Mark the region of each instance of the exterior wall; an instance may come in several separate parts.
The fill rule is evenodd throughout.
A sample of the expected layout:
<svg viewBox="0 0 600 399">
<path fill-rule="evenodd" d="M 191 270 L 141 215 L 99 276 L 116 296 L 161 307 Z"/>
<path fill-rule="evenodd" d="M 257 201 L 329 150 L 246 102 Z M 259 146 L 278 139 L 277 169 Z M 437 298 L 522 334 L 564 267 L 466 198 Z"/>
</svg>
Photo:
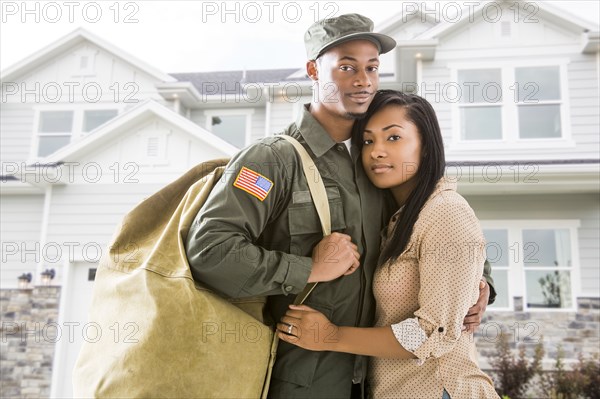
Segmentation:
<svg viewBox="0 0 600 399">
<path fill-rule="evenodd" d="M 7 288 L 13 288 L 17 286 L 17 277 L 24 273 L 35 274 L 40 252 L 40 243 L 42 224 L 42 217 L 44 205 L 44 195 L 2 195 L 2 205 L 0 209 L 0 234 L 2 246 L 2 259 L 0 285 L 0 289 Z"/>
<path fill-rule="evenodd" d="M 463 27 L 440 38 L 434 61 L 422 61 L 419 93 L 432 102 L 437 113 L 447 149 L 447 158 L 453 160 L 474 160 L 479 159 L 496 160 L 535 159 L 596 159 L 600 148 L 600 137 L 597 133 L 600 122 L 598 59 L 597 54 L 581 54 L 583 44 L 581 33 L 571 31 L 540 18 L 536 23 L 526 23 L 523 19 L 516 23 L 512 20 L 514 4 L 505 1 L 502 5 L 504 19 L 495 23 L 485 21 L 480 15 Z M 563 108 L 563 140 L 551 140 L 539 139 L 530 144 L 520 140 L 516 145 L 503 141 L 491 141 L 487 143 L 458 143 L 458 102 L 466 96 L 467 88 L 457 97 L 451 86 L 457 84 L 455 71 L 466 67 L 479 68 L 511 68 L 536 64 L 561 65 L 561 92 Z M 504 38 L 500 33 L 502 22 L 511 22 L 512 35 Z M 515 91 L 503 90 L 502 95 L 504 103 L 514 102 Z M 503 89 L 515 84 L 523 89 L 525 82 L 510 81 Z"/>
<path fill-rule="evenodd" d="M 270 133 L 275 134 L 279 133 L 292 122 L 295 121 L 294 114 L 294 108 L 299 106 L 294 103 L 287 102 L 282 99 L 279 99 L 271 105 L 271 124 Z M 306 103 L 310 100 L 306 99 Z M 304 103 L 304 101 L 300 101 L 300 103 Z"/>
<path fill-rule="evenodd" d="M 597 158 L 600 151 L 600 135 L 598 135 L 600 123 L 600 97 L 598 94 L 600 90 L 598 58 L 593 55 L 585 54 L 571 55 L 570 62 L 567 67 L 568 73 L 569 96 L 571 121 L 571 131 L 573 139 L 577 144 L 577 152 L 579 157 L 593 159 Z"/>
<path fill-rule="evenodd" d="M 506 195 L 492 196 L 470 196 L 466 198 L 480 220 L 513 220 L 517 219 L 532 220 L 548 220 L 575 219 L 580 221 L 580 226 L 578 230 L 580 272 L 580 283 L 575 285 L 581 287 L 580 292 L 575 292 L 576 296 L 587 297 L 598 297 L 598 287 L 600 287 L 600 249 L 597 244 L 600 236 L 600 210 L 598 206 L 598 194 L 592 194 L 566 195 L 557 194 L 555 195 L 532 195 L 510 196 Z"/>
<path fill-rule="evenodd" d="M 3 108 L 2 113 L 1 159 L 22 161 L 32 158 L 32 148 L 37 130 L 37 112 L 43 110 L 117 109 L 121 113 L 140 102 L 151 98 L 162 103 L 165 102 L 155 89 L 156 79 L 123 60 L 87 41 L 69 49 L 48 63 L 17 78 L 14 82 L 2 81 Z M 83 70 L 80 67 L 80 56 L 88 56 L 90 67 Z M 75 131 L 81 128 L 75 126 Z"/>
<path fill-rule="evenodd" d="M 10 162 L 12 161 L 19 162 L 23 161 L 29 157 L 33 129 L 34 113 L 31 105 L 16 103 L 2 103 L 2 118 L 0 118 L 0 131 L 2 132 L 0 140 L 0 159 L 4 162 Z"/>
<path fill-rule="evenodd" d="M 76 186 L 64 186 L 53 189 L 46 245 L 50 249 L 44 253 L 48 259 L 58 259 L 53 265 L 56 272 L 55 284 L 63 284 L 63 265 L 65 261 L 73 262 L 78 261 L 97 262 L 107 249 L 112 236 L 124 215 L 145 198 L 159 190 L 163 185 L 136 184 L 88 185 L 81 184 Z M 111 200 L 107 201 L 108 196 Z"/>
<path fill-rule="evenodd" d="M 510 347 L 516 350 L 524 345 L 528 357 L 532 358 L 536 344 L 541 341 L 544 345 L 545 353 L 543 361 L 543 369 L 552 371 L 556 358 L 559 345 L 564 352 L 564 359 L 567 366 L 576 362 L 580 354 L 589 357 L 600 352 L 600 298 L 578 298 L 578 305 L 577 312 L 563 312 L 559 313 L 541 312 L 522 312 L 522 298 L 516 298 L 515 303 L 520 310 L 513 312 L 493 312 L 488 310 L 480 327 L 475 335 L 480 362 L 480 367 L 490 374 L 491 368 L 489 361 L 497 355 L 496 345 L 499 334 L 508 334 Z"/>
<path fill-rule="evenodd" d="M 47 398 L 50 394 L 50 390 L 55 342 L 62 336 L 64 340 L 68 335 L 56 324 L 58 319 L 58 303 L 61 292 L 60 287 L 35 287 L 34 289 L 18 290 L 0 290 L 0 313 L 2 317 L 2 322 L 0 328 L 0 368 L 2 377 L 0 381 L 0 389 L 3 398 Z"/>
</svg>

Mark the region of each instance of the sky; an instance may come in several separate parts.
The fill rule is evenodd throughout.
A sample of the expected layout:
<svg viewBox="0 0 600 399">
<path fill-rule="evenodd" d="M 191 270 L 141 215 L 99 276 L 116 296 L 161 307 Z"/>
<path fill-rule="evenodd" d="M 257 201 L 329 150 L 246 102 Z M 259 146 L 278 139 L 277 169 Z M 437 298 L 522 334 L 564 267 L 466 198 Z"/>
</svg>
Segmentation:
<svg viewBox="0 0 600 399">
<path fill-rule="evenodd" d="M 86 1 L 10 1 L 0 0 L 0 70 L 4 70 L 79 27 L 83 27 L 143 61 L 166 73 L 215 71 L 248 69 L 303 68 L 306 59 L 303 38 L 306 28 L 316 20 L 351 12 L 358 12 L 371 18 L 375 23 L 375 28 L 390 17 L 402 11 L 411 12 L 417 8 L 430 11 L 432 16 L 441 21 L 454 18 L 458 5 L 467 10 L 479 1 L 312 1 L 162 1 L 124 1 L 108 0 Z M 554 6 L 599 25 L 600 2 L 596 0 L 577 1 L 550 1 Z M 535 14 L 533 6 L 527 10 Z M 519 14 L 518 19 L 528 16 Z"/>
</svg>

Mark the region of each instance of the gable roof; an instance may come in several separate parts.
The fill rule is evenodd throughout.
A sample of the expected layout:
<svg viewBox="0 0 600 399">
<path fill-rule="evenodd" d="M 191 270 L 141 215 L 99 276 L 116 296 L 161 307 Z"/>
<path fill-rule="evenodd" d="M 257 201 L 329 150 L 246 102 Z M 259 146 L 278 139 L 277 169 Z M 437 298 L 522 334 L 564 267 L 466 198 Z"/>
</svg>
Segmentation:
<svg viewBox="0 0 600 399">
<path fill-rule="evenodd" d="M 101 144 L 110 141 L 113 137 L 117 135 L 121 128 L 133 125 L 139 120 L 145 118 L 150 115 L 154 115 L 170 123 L 188 133 L 192 136 L 205 142 L 209 145 L 221 151 L 228 156 L 232 156 L 239 151 L 239 149 L 184 117 L 178 114 L 153 100 L 147 100 L 128 111 L 112 119 L 91 132 L 83 138 L 64 147 L 44 158 L 39 160 L 40 164 L 57 164 L 72 159 L 81 153 L 87 151 L 91 148 L 96 148 Z"/>
<path fill-rule="evenodd" d="M 419 20 L 429 22 L 435 26 L 439 23 L 431 13 L 423 12 L 423 7 L 427 7 L 424 5 L 420 6 L 416 3 L 406 5 L 400 13 L 393 14 L 393 15 L 375 27 L 375 32 L 389 35 L 396 29 L 407 23 L 413 19 L 419 18 Z M 408 8 L 414 5 L 416 9 Z"/>
<path fill-rule="evenodd" d="M 534 17 L 539 17 L 557 24 L 570 30 L 583 32 L 596 31 L 600 28 L 598 25 L 576 16 L 562 9 L 556 7 L 545 1 L 538 1 L 533 3 L 539 7 Z M 518 2 L 528 4 L 533 2 L 522 0 L 489 0 L 480 2 L 471 10 L 463 10 L 459 21 L 444 21 L 419 35 L 414 39 L 431 39 L 438 38 L 462 27 L 469 22 L 473 15 L 481 15 L 482 10 L 486 8 L 491 3 L 508 3 L 512 4 Z"/>
<path fill-rule="evenodd" d="M 276 83 L 291 81 L 300 81 L 304 80 L 309 81 L 304 70 L 286 68 L 288 69 L 273 69 L 224 71 L 204 72 L 180 73 L 169 74 L 179 81 L 192 83 L 199 93 L 204 94 L 221 94 L 221 92 L 229 94 L 241 94 L 243 90 L 243 85 L 253 84 Z M 216 92 L 214 86 L 210 85 L 210 93 L 205 93 L 209 83 L 214 83 L 218 86 Z"/>
<path fill-rule="evenodd" d="M 50 44 L 13 65 L 7 68 L 0 73 L 0 78 L 4 81 L 13 79 L 44 64 L 70 48 L 87 41 L 92 43 L 108 52 L 117 56 L 135 67 L 147 73 L 158 80 L 167 82 L 174 81 L 173 77 L 142 61 L 95 35 L 83 28 L 78 28 L 67 35 Z"/>
</svg>

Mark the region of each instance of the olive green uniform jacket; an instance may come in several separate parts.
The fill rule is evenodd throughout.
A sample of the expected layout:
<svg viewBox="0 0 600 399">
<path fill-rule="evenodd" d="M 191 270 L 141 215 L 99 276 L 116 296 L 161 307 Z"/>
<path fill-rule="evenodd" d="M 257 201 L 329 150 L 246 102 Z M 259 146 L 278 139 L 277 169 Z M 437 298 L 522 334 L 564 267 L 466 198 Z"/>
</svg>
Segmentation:
<svg viewBox="0 0 600 399">
<path fill-rule="evenodd" d="M 280 137 L 267 137 L 244 149 L 233 158 L 191 227 L 186 241 L 186 252 L 194 278 L 230 297 L 269 295 L 268 308 L 274 321 L 278 321 L 305 285 L 311 270 L 313 248 L 322 238 L 322 230 L 297 153 L 289 143 Z M 317 286 L 305 303 L 322 312 L 336 325 L 355 326 L 371 326 L 374 313 L 374 301 L 372 293 L 372 278 L 379 253 L 380 233 L 391 215 L 386 195 L 371 184 L 362 167 L 358 148 L 353 145 L 350 154 L 344 143 L 335 143 L 305 107 L 296 121 L 282 132 L 297 139 L 311 155 L 324 181 L 331 210 L 332 231 L 349 234 L 361 253 L 361 267 L 354 273 Z M 363 383 L 366 378 L 366 357 L 334 352 L 311 352 L 280 341 L 269 393 L 270 397 L 293 398 L 349 398 L 353 383 Z M 252 194 L 253 189 L 235 182 L 243 168 L 255 172 L 273 184 L 262 185 L 263 195 Z"/>
</svg>

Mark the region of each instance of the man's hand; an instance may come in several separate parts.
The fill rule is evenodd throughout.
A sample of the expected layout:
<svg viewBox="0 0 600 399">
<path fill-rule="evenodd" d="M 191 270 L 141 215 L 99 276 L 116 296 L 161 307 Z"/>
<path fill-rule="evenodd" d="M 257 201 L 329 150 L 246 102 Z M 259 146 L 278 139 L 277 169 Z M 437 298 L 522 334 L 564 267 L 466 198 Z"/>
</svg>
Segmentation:
<svg viewBox="0 0 600 399">
<path fill-rule="evenodd" d="M 486 309 L 490 293 L 490 289 L 489 286 L 485 280 L 481 280 L 479 284 L 479 297 L 476 304 L 469 309 L 463 323 L 463 329 L 469 332 L 474 333 L 481 323 L 484 314 Z"/>
<path fill-rule="evenodd" d="M 358 247 L 353 243 L 349 235 L 334 232 L 330 235 L 323 238 L 313 250 L 312 259 L 313 263 L 311 272 L 308 279 L 309 283 L 315 282 L 330 281 L 335 279 L 343 275 L 348 275 L 357 270 L 360 265 L 360 255 L 358 251 Z"/>
</svg>

